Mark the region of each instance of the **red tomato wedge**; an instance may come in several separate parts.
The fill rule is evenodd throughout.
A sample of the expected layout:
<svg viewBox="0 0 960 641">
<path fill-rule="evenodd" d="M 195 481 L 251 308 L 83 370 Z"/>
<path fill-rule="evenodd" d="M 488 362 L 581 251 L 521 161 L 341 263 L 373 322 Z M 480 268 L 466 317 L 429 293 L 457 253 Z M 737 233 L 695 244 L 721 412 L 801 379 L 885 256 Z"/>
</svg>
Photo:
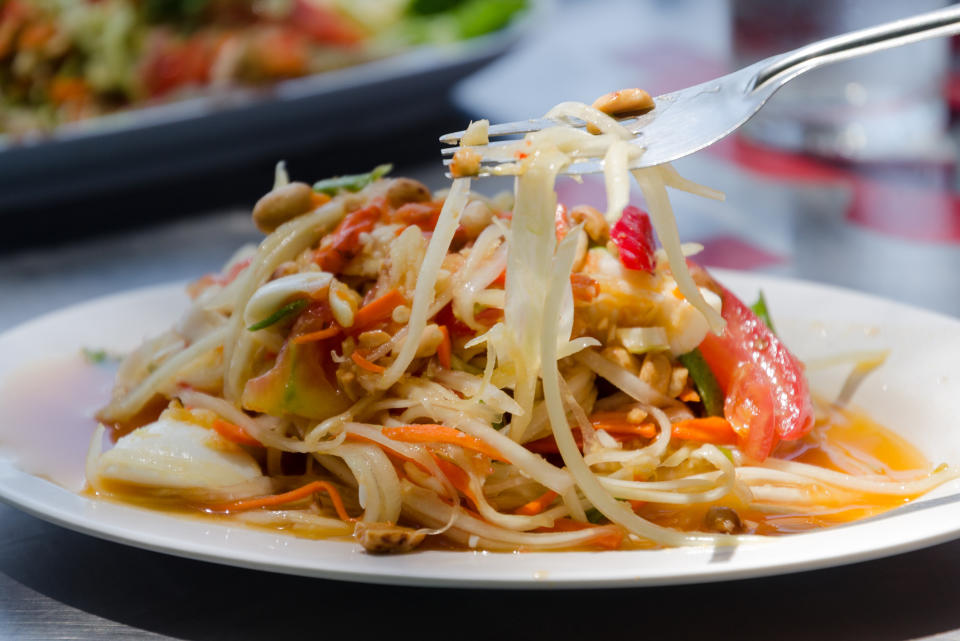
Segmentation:
<svg viewBox="0 0 960 641">
<path fill-rule="evenodd" d="M 720 294 L 722 301 L 722 315 L 727 324 L 721 336 L 709 332 L 699 348 L 726 396 L 724 415 L 738 433 L 744 453 L 756 460 L 764 460 L 779 440 L 796 440 L 811 430 L 814 421 L 812 403 L 801 363 L 751 309 L 721 285 L 711 282 L 712 288 Z M 694 269 L 700 277 L 707 272 L 698 267 Z"/>
</svg>

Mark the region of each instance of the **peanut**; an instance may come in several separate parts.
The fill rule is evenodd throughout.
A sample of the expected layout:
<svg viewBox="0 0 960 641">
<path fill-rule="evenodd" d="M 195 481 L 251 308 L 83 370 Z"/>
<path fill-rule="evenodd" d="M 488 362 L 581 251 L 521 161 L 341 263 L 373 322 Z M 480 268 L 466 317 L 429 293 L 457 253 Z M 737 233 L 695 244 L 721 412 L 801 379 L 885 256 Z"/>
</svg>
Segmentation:
<svg viewBox="0 0 960 641">
<path fill-rule="evenodd" d="M 272 190 L 259 199 L 254 207 L 252 215 L 255 225 L 263 232 L 269 234 L 282 224 L 309 211 L 313 202 L 312 198 L 313 190 L 309 185 L 301 182 L 294 182 L 282 187 Z"/>
<path fill-rule="evenodd" d="M 418 181 L 407 178 L 397 178 L 390 181 L 388 186 L 384 194 L 389 205 L 394 208 L 398 208 L 405 204 L 413 202 L 423 202 L 431 200 L 432 196 L 430 190 L 424 185 Z"/>
<path fill-rule="evenodd" d="M 490 223 L 493 217 L 493 211 L 486 203 L 480 200 L 472 200 L 465 207 L 461 215 L 460 223 L 469 238 L 476 238 Z"/>
<path fill-rule="evenodd" d="M 456 178 L 476 175 L 479 171 L 482 159 L 482 155 L 478 152 L 468 147 L 465 147 L 458 150 L 454 155 L 449 168 L 451 175 Z"/>
<path fill-rule="evenodd" d="M 612 92 L 604 95 L 595 100 L 592 106 L 597 109 L 614 117 L 623 116 L 638 115 L 652 110 L 655 106 L 653 99 L 646 91 L 636 88 L 631 88 Z"/>
<path fill-rule="evenodd" d="M 655 106 L 653 99 L 646 91 L 636 88 L 631 88 L 612 92 L 604 95 L 595 100 L 592 106 L 605 113 L 614 117 L 621 117 L 639 115 L 652 110 Z M 590 133 L 595 134 L 601 133 L 600 129 L 591 124 L 586 128 Z"/>
<path fill-rule="evenodd" d="M 606 243 L 609 231 L 609 227 L 604 215 L 595 208 L 588 205 L 580 205 L 573 208 L 569 214 L 570 219 L 573 224 L 578 224 L 583 223 L 584 229 L 591 240 L 602 245 Z"/>
</svg>

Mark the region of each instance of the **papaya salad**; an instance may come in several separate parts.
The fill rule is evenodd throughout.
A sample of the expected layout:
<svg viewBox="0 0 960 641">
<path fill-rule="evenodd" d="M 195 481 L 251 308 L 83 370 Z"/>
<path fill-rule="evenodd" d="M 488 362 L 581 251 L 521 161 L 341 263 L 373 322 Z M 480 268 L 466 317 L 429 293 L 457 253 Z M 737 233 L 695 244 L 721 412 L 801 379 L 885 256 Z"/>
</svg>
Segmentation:
<svg viewBox="0 0 960 641">
<path fill-rule="evenodd" d="M 15 135 L 51 130 L 60 125 L 132 107 L 156 104 L 240 86 L 251 87 L 347 67 L 397 54 L 421 45 L 451 43 L 502 29 L 527 6 L 523 0 L 5 0 L 0 3 L 0 131 Z"/>
<path fill-rule="evenodd" d="M 470 191 L 486 138 L 486 121 L 472 123 L 452 164 L 451 188 L 435 194 L 416 180 L 389 177 L 390 166 L 307 184 L 290 180 L 281 162 L 273 189 L 256 204 L 252 218 L 266 236 L 257 248 L 241 249 L 220 272 L 202 277 L 187 288 L 192 302 L 172 329 L 143 343 L 123 361 L 86 461 L 89 491 L 98 496 L 316 537 L 354 537 L 370 553 L 407 552 L 423 544 L 500 551 L 657 548 L 666 546 L 735 544 L 765 535 L 805 531 L 878 513 L 909 501 L 957 475 L 949 465 L 934 469 L 921 457 L 887 460 L 856 440 L 910 448 L 843 404 L 813 400 L 802 365 L 777 336 L 764 301 L 749 307 L 695 262 L 696 245 L 681 245 L 666 188 L 717 198 L 723 195 L 683 178 L 669 165 L 630 170 L 636 150 L 609 99 L 595 104 L 563 103 L 547 114 L 558 125 L 499 148 L 505 160 L 495 171 L 515 176 L 515 192 L 491 198 Z M 603 158 L 607 193 L 606 209 L 558 203 L 554 186 L 561 172 L 583 158 Z M 629 203 L 632 182 L 640 186 L 647 211 Z M 116 443 L 103 452 L 103 432 L 109 429 Z"/>
</svg>

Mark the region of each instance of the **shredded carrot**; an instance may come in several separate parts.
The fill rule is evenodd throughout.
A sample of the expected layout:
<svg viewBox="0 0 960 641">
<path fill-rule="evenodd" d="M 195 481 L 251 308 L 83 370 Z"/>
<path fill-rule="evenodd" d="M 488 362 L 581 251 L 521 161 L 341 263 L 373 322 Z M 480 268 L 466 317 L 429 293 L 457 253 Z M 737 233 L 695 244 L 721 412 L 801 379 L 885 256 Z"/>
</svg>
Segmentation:
<svg viewBox="0 0 960 641">
<path fill-rule="evenodd" d="M 320 192 L 311 192 L 311 205 L 315 208 L 321 206 L 325 204 L 331 200 L 331 198 L 328 194 Z"/>
<path fill-rule="evenodd" d="M 361 368 L 374 373 L 384 373 L 385 368 L 370 361 L 363 357 L 358 351 L 354 351 L 351 355 L 351 359 Z"/>
<path fill-rule="evenodd" d="M 294 343 L 299 344 L 318 341 L 333 337 L 339 334 L 342 329 L 336 325 L 332 325 L 324 329 L 296 336 L 293 340 Z"/>
<path fill-rule="evenodd" d="M 559 494 L 550 490 L 539 497 L 514 510 L 514 514 L 531 516 L 539 514 L 544 511 L 558 498 Z"/>
<path fill-rule="evenodd" d="M 436 456 L 432 456 L 442 472 L 456 489 L 470 500 L 476 506 L 478 503 L 477 498 L 469 484 L 470 480 L 469 474 L 459 466 L 442 457 Z"/>
<path fill-rule="evenodd" d="M 505 268 L 491 284 L 492 285 L 498 285 L 505 288 L 506 280 L 506 270 Z"/>
<path fill-rule="evenodd" d="M 348 515 L 338 491 L 333 485 L 325 481 L 313 481 L 299 488 L 280 494 L 267 496 L 251 499 L 245 499 L 219 505 L 207 506 L 211 510 L 215 512 L 235 512 L 244 511 L 266 507 L 273 507 L 299 501 L 319 492 L 324 491 L 329 495 L 339 519 L 349 522 L 357 520 Z"/>
<path fill-rule="evenodd" d="M 729 422 L 721 417 L 707 417 L 680 421 L 672 425 L 671 434 L 674 438 L 723 445 L 735 445 L 738 441 L 737 436 Z M 591 423 L 596 430 L 604 430 L 616 440 L 621 442 L 638 437 L 649 439 L 656 437 L 658 430 L 657 426 L 651 422 L 633 423 L 627 419 L 627 412 L 608 411 L 595 413 L 590 416 Z M 553 436 L 549 436 L 529 442 L 524 445 L 530 451 L 542 454 L 558 454 L 559 449 Z M 573 433 L 577 446 L 582 449 L 582 438 L 579 428 L 574 428 Z"/>
<path fill-rule="evenodd" d="M 212 428 L 219 434 L 229 441 L 243 445 L 264 447 L 259 441 L 251 436 L 242 427 L 218 418 L 212 422 Z"/>
<path fill-rule="evenodd" d="M 399 289 L 395 288 L 360 308 L 354 316 L 354 324 L 348 329 L 352 333 L 358 333 L 389 318 L 392 314 L 394 309 L 407 301 Z"/>
<path fill-rule="evenodd" d="M 437 349 L 437 356 L 440 363 L 444 368 L 449 369 L 451 368 L 451 362 L 452 348 L 449 330 L 445 325 L 439 325 L 443 338 Z"/>
<path fill-rule="evenodd" d="M 613 434 L 630 434 L 647 438 L 653 438 L 657 433 L 657 429 L 655 425 L 649 421 L 637 423 L 629 420 L 629 412 L 623 411 L 606 411 L 604 412 L 596 412 L 591 415 L 589 419 L 594 428 L 599 430 L 601 429 Z"/>
<path fill-rule="evenodd" d="M 617 528 L 610 526 L 597 526 L 589 523 L 585 523 L 566 518 L 560 518 L 555 520 L 553 527 L 545 528 L 538 528 L 535 532 L 559 532 L 578 531 L 588 529 L 593 529 L 597 530 L 596 536 L 588 542 L 605 549 L 617 549 L 621 547 L 623 537 L 623 533 Z"/>
<path fill-rule="evenodd" d="M 52 80 L 49 91 L 51 100 L 57 104 L 61 104 L 69 102 L 81 102 L 87 99 L 91 93 L 89 88 L 84 80 L 79 78 L 59 76 Z"/>
<path fill-rule="evenodd" d="M 738 442 L 737 435 L 729 421 L 721 417 L 712 416 L 710 417 L 689 419 L 677 422 L 672 427 L 672 435 L 677 438 L 688 440 L 693 440 L 722 445 L 732 445 Z"/>
<path fill-rule="evenodd" d="M 410 443 L 442 443 L 453 444 L 487 456 L 495 460 L 506 462 L 503 456 L 497 450 L 478 438 L 451 427 L 435 424 L 413 424 L 395 427 L 386 427 L 382 429 L 382 434 L 394 440 Z"/>
</svg>

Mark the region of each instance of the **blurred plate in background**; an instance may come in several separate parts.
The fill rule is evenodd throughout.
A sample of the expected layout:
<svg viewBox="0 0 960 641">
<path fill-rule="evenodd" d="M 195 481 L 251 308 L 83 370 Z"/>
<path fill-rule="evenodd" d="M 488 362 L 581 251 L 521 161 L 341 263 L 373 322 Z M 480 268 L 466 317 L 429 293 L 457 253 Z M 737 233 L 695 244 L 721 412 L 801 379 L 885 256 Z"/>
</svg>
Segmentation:
<svg viewBox="0 0 960 641">
<path fill-rule="evenodd" d="M 0 136 L 0 218 L 18 208 L 39 206 L 111 189 L 235 166 L 263 157 L 279 157 L 332 141 L 383 138 L 386 144 L 406 127 L 425 122 L 448 107 L 447 93 L 455 83 L 504 53 L 542 19 L 547 2 L 533 0 L 529 9 L 498 32 L 447 45 L 426 46 L 392 57 L 336 71 L 281 82 L 264 89 L 238 89 L 223 95 L 193 98 L 159 106 L 131 110 L 62 126 L 47 138 L 34 143 L 14 144 Z"/>
</svg>

